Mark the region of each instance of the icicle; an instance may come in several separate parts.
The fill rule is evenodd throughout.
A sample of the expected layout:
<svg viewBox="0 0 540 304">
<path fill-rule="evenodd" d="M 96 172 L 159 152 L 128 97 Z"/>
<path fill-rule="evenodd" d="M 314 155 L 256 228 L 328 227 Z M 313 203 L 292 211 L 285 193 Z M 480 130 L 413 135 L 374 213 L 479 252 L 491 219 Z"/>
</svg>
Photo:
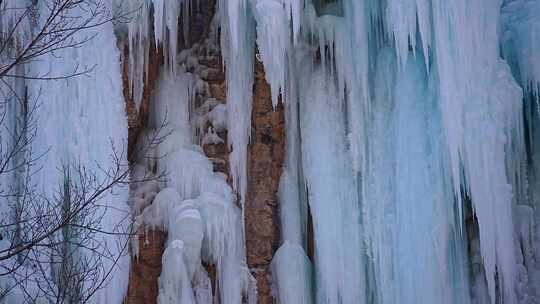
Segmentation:
<svg viewBox="0 0 540 304">
<path fill-rule="evenodd" d="M 133 1 L 125 1 L 120 7 L 130 12 L 136 12 L 127 29 L 128 37 L 128 48 L 130 53 L 127 59 L 128 67 L 131 93 L 137 109 L 139 108 L 142 97 L 144 86 L 144 75 L 147 75 L 148 70 L 150 41 L 149 42 L 150 20 L 150 11 L 149 2 L 145 0 Z"/>
<path fill-rule="evenodd" d="M 273 107 L 277 106 L 279 95 L 285 84 L 286 62 L 286 55 L 289 48 L 290 36 L 290 25 L 286 14 L 290 12 L 283 5 L 280 0 L 257 0 L 254 5 L 255 7 L 255 18 L 257 22 L 257 43 L 265 69 L 265 76 L 271 88 Z"/>
<path fill-rule="evenodd" d="M 154 7 L 154 25 L 155 45 L 163 45 L 164 49 L 165 64 L 168 71 L 175 74 L 177 63 L 176 59 L 178 48 L 178 24 L 181 10 L 184 3 L 188 3 L 191 1 L 178 0 L 174 1 L 158 0 L 151 0 Z M 184 4 L 184 10 L 190 7 Z"/>
<path fill-rule="evenodd" d="M 128 65 L 130 84 L 130 89 L 137 108 L 139 108 L 145 84 L 148 79 L 148 66 L 150 62 L 150 47 L 152 42 L 155 46 L 163 46 L 163 50 L 166 70 L 175 75 L 178 63 L 177 59 L 178 47 L 178 24 L 181 13 L 185 24 L 183 29 L 187 32 L 189 31 L 188 22 L 191 5 L 191 0 L 178 0 L 174 1 L 154 0 L 130 0 L 118 4 L 119 8 L 127 12 L 134 12 L 132 19 L 129 23 L 127 29 L 129 54 L 127 59 Z M 152 16 L 153 18 L 153 27 L 151 26 Z M 154 36 L 154 41 L 149 37 Z M 153 28 L 154 33 L 149 32 Z"/>
<path fill-rule="evenodd" d="M 300 99 L 301 108 L 302 162 L 309 194 L 309 203 L 313 214 L 315 253 L 315 266 L 317 277 L 316 295 L 317 303 L 365 303 L 366 298 L 363 254 L 362 231 L 356 181 L 350 168 L 350 157 L 346 148 L 346 136 L 344 128 L 343 102 L 331 78 L 321 69 L 317 69 L 310 77 L 303 80 Z M 303 75 L 309 75 L 307 69 L 302 71 Z"/>
<path fill-rule="evenodd" d="M 247 148 L 251 131 L 252 87 L 253 83 L 254 33 L 254 21 L 248 9 L 246 0 L 218 0 L 218 12 L 221 25 L 221 42 L 222 52 L 226 67 L 227 89 L 228 142 L 232 150 L 230 157 L 230 170 L 233 182 L 233 187 L 240 197 L 240 203 L 244 203 L 247 184 Z"/>
<path fill-rule="evenodd" d="M 412 49 L 414 53 L 416 50 L 417 33 L 419 33 L 421 39 L 426 68 L 429 68 L 429 49 L 431 42 L 431 20 L 430 3 L 426 0 L 408 0 L 404 1 L 392 0 L 387 2 L 387 7 L 385 19 L 387 20 L 389 34 L 394 36 L 395 48 L 400 64 L 405 64 L 409 55 L 409 50 Z"/>
<path fill-rule="evenodd" d="M 538 98 L 540 87 L 540 58 L 537 51 L 540 47 L 540 21 L 538 17 L 540 13 L 540 4 L 536 1 L 514 0 L 503 4 L 501 20 L 502 27 L 501 48 L 504 56 L 512 68 L 517 79 L 523 88 L 533 94 Z"/>
<path fill-rule="evenodd" d="M 286 241 L 278 250 L 275 254 L 270 267 L 272 275 L 276 281 L 274 281 L 272 289 L 274 297 L 278 304 L 291 304 L 295 303 L 302 304 L 309 304 L 313 303 L 312 295 L 311 276 L 311 264 L 304 251 L 301 246 Z"/>
<path fill-rule="evenodd" d="M 395 167 L 395 146 L 393 132 L 394 127 L 392 121 L 394 105 L 394 95 L 393 84 L 395 84 L 396 64 L 395 56 L 392 49 L 382 49 L 378 54 L 374 83 L 373 121 L 368 130 L 368 138 L 370 142 L 367 158 L 369 165 L 364 173 L 365 179 L 365 230 L 369 253 L 373 258 L 375 276 L 378 283 L 374 292 L 380 304 L 391 304 L 398 303 L 394 283 L 393 265 L 394 259 L 394 229 L 400 229 L 392 224 L 396 221 L 395 202 L 395 190 L 396 186 Z"/>
<path fill-rule="evenodd" d="M 283 0 L 284 5 L 286 10 L 286 14 L 292 29 L 293 37 L 293 42 L 295 46 L 299 39 L 301 26 L 302 22 L 302 12 L 304 4 L 304 0 Z"/>
</svg>

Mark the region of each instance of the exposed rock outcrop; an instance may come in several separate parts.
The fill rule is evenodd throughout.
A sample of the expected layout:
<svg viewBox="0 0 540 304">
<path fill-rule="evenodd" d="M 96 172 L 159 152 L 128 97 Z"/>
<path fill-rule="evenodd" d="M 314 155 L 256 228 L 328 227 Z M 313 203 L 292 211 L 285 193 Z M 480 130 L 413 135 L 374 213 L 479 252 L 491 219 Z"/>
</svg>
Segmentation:
<svg viewBox="0 0 540 304">
<path fill-rule="evenodd" d="M 159 231 L 147 230 L 143 228 L 138 231 L 139 241 L 138 256 L 134 258 L 131 265 L 130 276 L 127 294 L 124 303 L 127 304 L 155 304 L 157 300 L 158 290 L 158 282 L 157 280 L 161 273 L 162 267 L 162 256 L 164 251 L 166 239 L 166 233 Z"/>
<path fill-rule="evenodd" d="M 256 61 L 252 116 L 252 129 L 251 142 L 249 147 L 248 180 L 248 191 L 245 206 L 245 228 L 247 257 L 248 265 L 257 282 L 258 294 L 258 304 L 272 303 L 271 290 L 269 279 L 269 266 L 273 256 L 279 245 L 280 239 L 278 201 L 278 194 L 279 181 L 283 168 L 285 149 L 284 114 L 283 104 L 280 102 L 274 110 L 272 104 L 270 86 L 266 83 L 263 63 Z"/>
</svg>

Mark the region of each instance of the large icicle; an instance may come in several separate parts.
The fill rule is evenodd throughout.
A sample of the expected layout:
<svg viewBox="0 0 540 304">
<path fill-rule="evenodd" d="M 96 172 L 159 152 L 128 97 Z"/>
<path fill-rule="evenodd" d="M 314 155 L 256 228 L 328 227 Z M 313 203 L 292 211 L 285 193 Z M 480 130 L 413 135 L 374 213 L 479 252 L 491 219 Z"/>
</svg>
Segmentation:
<svg viewBox="0 0 540 304">
<path fill-rule="evenodd" d="M 271 262 L 272 288 L 272 293 L 277 302 L 282 304 L 297 303 L 313 303 L 313 290 L 312 286 L 313 276 L 312 264 L 306 254 L 307 237 L 307 221 L 308 211 L 305 191 L 303 186 L 299 128 L 298 111 L 297 79 L 291 77 L 288 81 L 284 90 L 286 102 L 285 107 L 286 135 L 286 156 L 284 170 L 280 178 L 279 195 L 280 217 L 282 244 L 275 254 Z M 294 74 L 295 64 L 290 64 L 288 73 Z"/>
<path fill-rule="evenodd" d="M 164 56 L 166 60 L 166 67 L 172 72 L 174 72 L 177 63 L 176 58 L 178 47 L 178 26 L 181 8 L 184 1 L 182 0 L 176 1 L 152 0 L 154 8 L 154 32 L 156 45 L 162 44 L 164 47 Z"/>
<path fill-rule="evenodd" d="M 240 197 L 240 201 L 243 205 L 247 188 L 247 147 L 251 132 L 251 110 L 253 77 L 254 41 L 254 23 L 252 15 L 249 9 L 247 0 L 218 0 L 218 11 L 221 29 L 221 48 L 226 67 L 227 89 L 228 137 L 228 142 L 232 150 L 230 157 L 230 170 L 232 177 L 234 189 Z"/>
<path fill-rule="evenodd" d="M 366 297 L 364 276 L 365 272 L 363 254 L 362 229 L 360 225 L 360 211 L 355 178 L 350 167 L 350 156 L 347 152 L 343 105 L 333 81 L 321 68 L 314 70 L 309 78 L 303 80 L 300 99 L 301 107 L 302 160 L 307 186 L 309 190 L 309 202 L 313 215 L 315 251 L 316 295 L 317 303 L 365 303 Z M 309 75 L 309 67 L 301 72 L 305 75 Z"/>
<path fill-rule="evenodd" d="M 271 87 L 272 95 L 272 102 L 274 107 L 277 105 L 280 92 L 285 86 L 286 64 L 286 55 L 289 48 L 290 36 L 290 24 L 287 15 L 290 11 L 284 7 L 280 0 L 257 0 L 254 4 L 255 16 L 257 24 L 257 44 L 259 48 L 261 59 L 264 64 L 266 78 Z"/>
<path fill-rule="evenodd" d="M 393 259 L 396 288 L 396 303 L 469 303 L 469 295 L 467 287 L 466 264 L 464 260 L 464 246 L 459 227 L 460 220 L 454 216 L 453 191 L 449 177 L 445 175 L 445 155 L 443 142 L 438 135 L 441 131 L 439 116 L 439 110 L 434 102 L 434 92 L 428 92 L 428 80 L 422 55 L 416 59 L 410 59 L 397 74 L 394 96 L 395 100 L 394 128 L 395 142 L 395 201 L 394 254 Z"/>
</svg>

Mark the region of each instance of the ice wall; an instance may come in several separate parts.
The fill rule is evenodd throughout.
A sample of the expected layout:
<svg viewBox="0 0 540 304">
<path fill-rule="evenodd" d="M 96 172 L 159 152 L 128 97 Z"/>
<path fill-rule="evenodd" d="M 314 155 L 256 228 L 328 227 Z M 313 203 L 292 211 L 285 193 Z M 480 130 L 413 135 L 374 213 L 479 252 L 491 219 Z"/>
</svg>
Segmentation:
<svg viewBox="0 0 540 304">
<path fill-rule="evenodd" d="M 50 198 L 58 198 L 58 190 L 66 178 L 61 168 L 80 168 L 94 173 L 96 182 L 103 182 L 107 177 L 105 172 L 113 166 L 119 165 L 127 168 L 127 129 L 120 69 L 120 54 L 117 48 L 112 23 L 106 23 L 100 26 L 72 35 L 73 41 L 81 41 L 93 36 L 91 42 L 78 47 L 62 48 L 53 53 L 48 53 L 26 64 L 16 71 L 21 76 L 30 77 L 21 83 L 22 94 L 27 89 L 26 109 L 35 109 L 32 114 L 36 124 L 36 133 L 32 134 L 31 149 L 35 158 L 40 155 L 28 180 L 29 186 L 36 185 L 35 194 Z M 127 284 L 130 261 L 125 246 L 128 237 L 114 235 L 115 232 L 124 232 L 128 230 L 126 218 L 128 212 L 126 188 L 114 187 L 97 201 L 96 214 L 102 214 L 99 230 L 107 233 L 97 232 L 95 238 L 100 240 L 112 258 L 103 257 L 103 271 L 99 270 L 97 280 L 105 279 L 106 284 L 89 299 L 89 303 L 122 303 Z M 9 303 L 21 303 L 24 299 L 35 297 L 36 303 L 46 303 L 57 300 L 42 285 L 51 264 L 46 262 L 39 266 L 46 270 L 42 276 L 38 275 L 31 265 L 24 264 L 18 271 L 21 275 L 29 275 L 27 282 L 8 295 L 5 301 Z M 50 259 L 50 251 L 37 249 L 32 253 L 35 261 Z M 89 248 L 79 248 L 78 257 L 91 260 L 96 253 Z M 21 37 L 29 37 L 35 28 L 29 26 Z M 36 9 L 46 15 L 47 9 L 39 4 Z M 73 9 L 70 13 L 83 15 L 89 13 Z M 69 76 L 86 70 L 84 76 L 74 77 Z M 57 80 L 34 80 L 41 77 L 60 79 Z M 116 163 L 111 156 L 116 150 L 118 158 Z M 32 26 L 39 26 L 44 20 L 39 19 Z M 78 177 L 77 172 L 72 172 L 73 180 Z M 71 180 L 75 185 L 83 181 Z M 80 282 L 87 285 L 91 282 Z"/>
<path fill-rule="evenodd" d="M 503 56 L 510 66 L 514 77 L 523 89 L 524 97 L 523 109 L 525 121 L 526 160 L 522 160 L 522 169 L 515 182 L 516 186 L 517 206 L 515 206 L 515 225 L 517 234 L 516 245 L 520 247 L 517 254 L 520 262 L 519 269 L 519 288 L 521 302 L 533 301 L 539 296 L 538 283 L 538 267 L 537 263 L 538 249 L 538 237 L 539 203 L 538 180 L 539 168 L 538 124 L 539 120 L 538 95 L 538 56 L 536 51 L 538 43 L 538 30 L 539 22 L 537 15 L 540 5 L 537 1 L 504 1 L 501 11 L 501 36 L 500 43 Z"/>
<path fill-rule="evenodd" d="M 523 172 L 524 143 L 522 93 L 501 54 L 510 62 L 514 72 L 523 70 L 519 82 L 523 87 L 534 89 L 534 40 L 536 19 L 530 11 L 536 7 L 535 1 L 473 1 L 341 1 L 345 15 L 337 16 L 323 6 L 336 5 L 320 1 L 317 11 L 310 1 L 250 1 L 257 28 L 257 42 L 274 98 L 281 93 L 285 104 L 298 102 L 302 105 L 299 114 L 301 141 L 288 149 L 301 149 L 303 168 L 313 220 L 316 247 L 313 276 L 318 285 L 315 291 L 317 303 L 348 302 L 347 297 L 354 287 L 356 301 L 427 303 L 435 302 L 464 303 L 470 301 L 468 259 L 464 196 L 470 197 L 478 227 L 481 261 L 489 302 L 517 303 L 518 257 L 514 248 L 516 234 L 513 223 L 513 206 L 521 200 L 524 183 Z M 281 203 L 291 213 L 282 226 L 287 230 L 298 221 L 285 196 Z M 325 256 L 346 261 L 347 269 L 326 283 L 332 272 L 339 271 L 340 262 L 328 262 Z M 360 215 L 342 231 L 337 223 L 346 222 L 360 210 Z M 343 256 L 349 249 L 355 252 L 351 261 Z M 332 100 L 329 106 L 319 108 L 322 99 Z M 282 183 L 292 183 L 290 174 L 284 174 Z M 310 59 L 300 63 L 295 59 L 307 55 Z M 311 85 L 294 86 L 295 81 Z M 348 240 L 339 246 L 341 238 Z"/>
</svg>

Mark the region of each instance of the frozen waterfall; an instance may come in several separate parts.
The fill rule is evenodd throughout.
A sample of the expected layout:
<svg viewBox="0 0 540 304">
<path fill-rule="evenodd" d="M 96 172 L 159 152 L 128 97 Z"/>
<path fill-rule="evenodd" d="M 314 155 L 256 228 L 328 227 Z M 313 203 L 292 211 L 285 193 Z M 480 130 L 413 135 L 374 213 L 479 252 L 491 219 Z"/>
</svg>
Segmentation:
<svg viewBox="0 0 540 304">
<path fill-rule="evenodd" d="M 91 171 L 93 182 L 109 178 L 107 167 L 128 168 L 121 183 L 96 196 L 99 232 L 92 244 L 103 242 L 115 258 L 104 263 L 117 265 L 106 276 L 107 285 L 87 297 L 91 304 L 123 304 L 129 280 L 130 258 L 139 258 L 139 231 L 159 230 L 166 234 L 156 304 L 258 303 L 256 271 L 249 262 L 245 209 L 249 207 L 250 164 L 257 66 L 263 68 L 273 111 L 284 110 L 285 154 L 276 194 L 279 238 L 268 261 L 268 289 L 277 304 L 540 304 L 540 0 L 105 0 L 103 6 L 110 19 L 75 34 L 73 44 L 16 65 L 10 75 L 1 75 L 0 164 L 4 148 L 19 146 L 15 133 L 32 143 L 5 166 L 15 167 L 5 175 L 0 167 L 0 194 L 32 184 L 39 197 L 64 201 L 72 178 L 84 185 L 84 176 L 74 177 L 71 167 Z M 36 268 L 50 276 L 51 289 L 68 289 L 58 274 L 67 261 L 44 250 L 36 250 L 31 264 L 20 254 L 0 261 L 4 269 L 18 265 L 16 275 L 0 275 L 0 303 L 53 303 L 40 281 L 31 279 Z M 48 0 L 0 1 L 0 42 L 8 41 L 0 51 L 0 72 L 47 20 Z M 25 198 L 0 195 L 0 217 L 17 219 Z M 161 140 L 149 148 L 149 155 L 128 155 L 128 150 L 144 146 L 143 136 L 158 132 Z M 221 163 L 229 172 L 220 172 L 205 147 L 222 144 L 227 153 Z M 64 227 L 37 242 L 70 242 L 71 230 Z M 17 163 L 30 156 L 30 149 L 36 156 L 36 170 L 29 173 L 17 167 Z M 31 109 L 36 109 L 35 134 L 21 127 Z M 223 94 L 213 92 L 213 73 L 224 74 Z M 33 18 L 28 22 L 14 9 L 19 4 L 29 5 Z M 87 260 L 94 252 L 87 248 L 77 248 L 75 261 Z M 14 250 L 4 238 L 0 221 L 0 255 Z M 93 11 L 81 9 L 67 13 L 68 18 L 82 18 Z M 29 227 L 22 222 L 13 230 L 14 240 Z M 204 40 L 191 41 L 192 31 L 204 32 Z M 31 219 L 48 210 L 33 208 L 27 214 Z M 119 239 L 105 231 L 123 229 Z M 79 303 L 77 292 L 66 300 Z M 121 23 L 112 17 L 127 12 Z M 200 14 L 211 6 L 213 16 Z M 22 285 L 16 282 L 26 275 L 28 282 Z M 220 66 L 216 72 L 204 64 Z"/>
</svg>

